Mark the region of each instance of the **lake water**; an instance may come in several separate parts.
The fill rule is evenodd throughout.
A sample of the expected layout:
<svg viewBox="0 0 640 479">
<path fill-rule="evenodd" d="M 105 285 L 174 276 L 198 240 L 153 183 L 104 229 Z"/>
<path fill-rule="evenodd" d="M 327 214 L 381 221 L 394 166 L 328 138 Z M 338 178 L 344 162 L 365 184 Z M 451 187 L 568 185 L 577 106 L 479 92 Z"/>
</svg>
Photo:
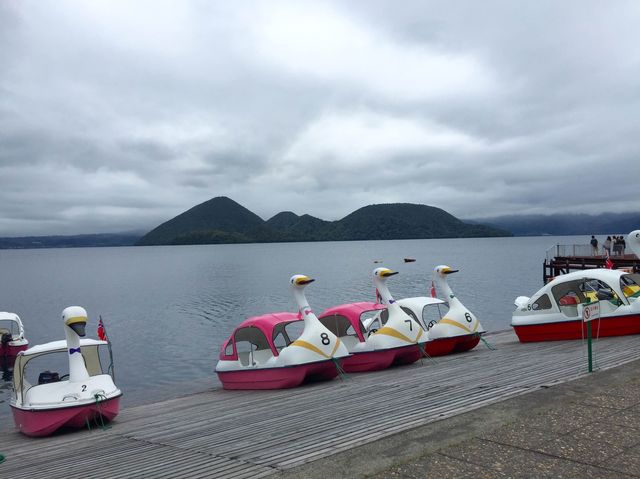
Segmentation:
<svg viewBox="0 0 640 479">
<path fill-rule="evenodd" d="M 98 316 L 102 315 L 113 345 L 117 384 L 124 391 L 123 406 L 145 403 L 219 386 L 214 370 L 220 346 L 237 324 L 247 317 L 269 312 L 298 310 L 289 291 L 289 278 L 297 272 L 317 279 L 306 290 L 308 300 L 316 314 L 333 305 L 374 299 L 371 271 L 379 265 L 401 272 L 387 282 L 395 298 L 428 295 L 433 267 L 439 264 L 447 264 L 461 271 L 449 277 L 449 282 L 461 301 L 476 314 L 487 331 L 509 329 L 514 298 L 519 295 L 531 295 L 542 286 L 542 266 L 546 250 L 554 244 L 588 243 L 588 237 L 567 237 L 534 237 L 301 243 L 21 250 L 0 250 L 0 310 L 15 312 L 22 318 L 30 345 L 64 338 L 60 312 L 69 305 L 82 305 L 89 313 L 88 337 L 96 337 Z M 0 427 L 6 425 L 10 416 L 8 383 L 0 383 Z M 415 258 L 417 262 L 403 263 L 405 257 Z"/>
</svg>

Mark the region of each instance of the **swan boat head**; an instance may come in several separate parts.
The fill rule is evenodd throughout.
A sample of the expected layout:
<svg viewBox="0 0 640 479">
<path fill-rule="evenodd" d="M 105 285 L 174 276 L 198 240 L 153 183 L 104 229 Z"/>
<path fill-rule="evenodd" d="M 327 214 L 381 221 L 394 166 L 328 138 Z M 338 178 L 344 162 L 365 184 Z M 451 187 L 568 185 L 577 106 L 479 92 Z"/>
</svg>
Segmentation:
<svg viewBox="0 0 640 479">
<path fill-rule="evenodd" d="M 404 311 L 392 296 L 386 283 L 390 277 L 399 273 L 386 268 L 380 267 L 373 270 L 373 282 L 380 295 L 383 304 L 387 306 L 389 315 L 386 324 L 381 328 L 369 337 L 375 349 L 384 349 L 403 346 L 425 342 L 427 338 L 424 330 L 418 322 Z"/>
<path fill-rule="evenodd" d="M 640 230 L 633 230 L 627 237 L 626 244 L 633 252 L 640 259 Z"/>
<path fill-rule="evenodd" d="M 301 335 L 286 348 L 281 351 L 280 355 L 286 363 L 305 363 L 349 356 L 349 351 L 342 341 L 321 323 L 313 312 L 307 301 L 304 289 L 315 280 L 305 275 L 297 274 L 290 278 L 292 292 L 297 304 L 300 316 L 304 322 L 304 328 Z"/>
<path fill-rule="evenodd" d="M 456 296 L 448 283 L 448 275 L 459 272 L 460 271 L 447 265 L 439 265 L 434 268 L 434 279 L 440 289 L 446 297 L 445 299 L 449 304 L 449 310 L 439 322 L 430 329 L 429 334 L 430 339 L 436 339 L 446 337 L 459 336 L 486 332 L 477 318 Z"/>
</svg>

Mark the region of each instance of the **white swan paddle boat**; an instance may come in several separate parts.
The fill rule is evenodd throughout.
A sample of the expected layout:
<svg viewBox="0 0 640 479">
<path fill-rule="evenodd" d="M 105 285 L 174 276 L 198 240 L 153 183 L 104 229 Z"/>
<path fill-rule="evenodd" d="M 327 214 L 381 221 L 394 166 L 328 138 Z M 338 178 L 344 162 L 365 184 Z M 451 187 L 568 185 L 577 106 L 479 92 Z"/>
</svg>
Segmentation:
<svg viewBox="0 0 640 479">
<path fill-rule="evenodd" d="M 23 433 L 29 436 L 48 436 L 63 427 L 82 428 L 95 420 L 110 421 L 119 413 L 119 404 L 122 393 L 114 384 L 112 376 L 102 370 L 99 347 L 108 347 L 110 356 L 110 346 L 108 342 L 90 339 L 80 339 L 85 333 L 87 314 L 83 307 L 73 306 L 65 309 L 62 314 L 66 339 L 35 346 L 19 353 L 16 359 L 14 371 L 14 389 L 11 406 L 16 427 Z M 35 376 L 36 384 L 30 383 L 29 362 L 40 363 L 44 356 L 61 352 L 68 356 L 69 373 L 60 377 L 58 372 L 45 371 Z"/>
<path fill-rule="evenodd" d="M 8 368 L 12 367 L 18 353 L 28 348 L 28 341 L 25 337 L 24 328 L 22 323 L 18 315 L 10 312 L 0 312 L 0 362 L 2 366 Z"/>
<path fill-rule="evenodd" d="M 360 302 L 340 305 L 325 310 L 320 316 L 320 321 L 343 341 L 352 355 L 343 361 L 343 368 L 348 372 L 359 372 L 379 370 L 395 364 L 410 364 L 421 358 L 426 337 L 425 332 L 418 321 L 399 306 L 393 298 L 386 284 L 387 278 L 398 273 L 386 268 L 375 268 L 373 272 L 373 282 L 380 295 L 382 303 Z M 378 320 L 378 328 L 370 327 Z M 372 316 L 364 321 L 363 317 L 368 314 Z"/>
<path fill-rule="evenodd" d="M 592 269 L 573 272 L 558 276 L 547 284 L 531 297 L 521 296 L 515 299 L 516 309 L 513 314 L 511 324 L 521 342 L 546 341 L 580 339 L 586 337 L 586 325 L 581 318 L 579 306 L 599 301 L 600 316 L 592 321 L 593 334 L 600 337 L 636 334 L 640 333 L 640 274 L 608 269 Z"/>
<path fill-rule="evenodd" d="M 463 352 L 474 348 L 480 342 L 480 337 L 485 331 L 477 317 L 462 303 L 454 293 L 447 280 L 448 276 L 459 271 L 445 265 L 439 265 L 434 268 L 434 280 L 438 288 L 443 294 L 449 308 L 442 318 L 434 324 L 427 324 L 429 342 L 427 344 L 432 344 L 432 356 L 446 354 L 450 352 Z M 410 307 L 411 303 L 407 302 L 406 305 Z M 416 313 L 422 311 L 417 309 Z"/>
<path fill-rule="evenodd" d="M 314 280 L 304 275 L 294 275 L 290 281 L 293 294 L 299 308 L 299 313 L 272 313 L 250 318 L 241 323 L 223 345 L 216 368 L 216 372 L 225 389 L 276 389 L 296 387 L 306 381 L 333 379 L 337 376 L 342 363 L 349 355 L 348 347 L 319 321 L 309 306 L 304 293 L 304 288 Z M 302 321 L 304 326 L 300 336 L 293 339 L 295 326 Z"/>
</svg>

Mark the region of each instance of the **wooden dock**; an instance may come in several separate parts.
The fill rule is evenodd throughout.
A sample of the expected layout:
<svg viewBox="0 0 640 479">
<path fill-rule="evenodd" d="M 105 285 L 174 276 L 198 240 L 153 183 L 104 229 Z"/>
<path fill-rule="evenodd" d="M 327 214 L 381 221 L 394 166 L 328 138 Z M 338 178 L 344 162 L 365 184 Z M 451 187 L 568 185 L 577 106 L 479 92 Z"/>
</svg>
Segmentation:
<svg viewBox="0 0 640 479">
<path fill-rule="evenodd" d="M 481 343 L 474 351 L 379 372 L 350 375 L 347 379 L 315 384 L 291 390 L 271 391 L 226 391 L 219 389 L 152 404 L 125 409 L 108 430 L 78 431 L 40 439 L 29 439 L 4 425 L 0 435 L 0 451 L 7 459 L 0 466 L 0 477 L 23 477 L 48 479 L 153 477 L 158 478 L 264 477 L 411 429 L 553 384 L 571 380 L 587 374 L 586 345 L 581 341 L 570 341 L 520 344 L 512 331 L 485 336 L 497 350 L 490 350 Z M 640 358 L 640 335 L 595 340 L 594 349 L 597 369 L 606 369 Z"/>
</svg>

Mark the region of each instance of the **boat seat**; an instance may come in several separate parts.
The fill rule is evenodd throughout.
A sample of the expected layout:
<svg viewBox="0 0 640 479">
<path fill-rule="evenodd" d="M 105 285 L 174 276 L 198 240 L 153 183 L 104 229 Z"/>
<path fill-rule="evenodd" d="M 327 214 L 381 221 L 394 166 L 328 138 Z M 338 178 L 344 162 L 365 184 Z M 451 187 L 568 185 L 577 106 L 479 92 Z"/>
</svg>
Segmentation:
<svg viewBox="0 0 640 479">
<path fill-rule="evenodd" d="M 262 350 L 258 350 L 253 352 L 253 360 L 254 364 L 262 364 L 266 363 L 269 359 L 273 357 L 273 353 L 268 349 L 264 349 Z M 250 352 L 239 352 L 238 355 L 239 360 L 242 366 L 251 366 L 250 360 L 252 356 Z"/>
<path fill-rule="evenodd" d="M 360 343 L 358 337 L 354 336 L 340 336 L 340 341 L 344 343 L 344 344 L 350 352 L 356 345 Z"/>
</svg>

